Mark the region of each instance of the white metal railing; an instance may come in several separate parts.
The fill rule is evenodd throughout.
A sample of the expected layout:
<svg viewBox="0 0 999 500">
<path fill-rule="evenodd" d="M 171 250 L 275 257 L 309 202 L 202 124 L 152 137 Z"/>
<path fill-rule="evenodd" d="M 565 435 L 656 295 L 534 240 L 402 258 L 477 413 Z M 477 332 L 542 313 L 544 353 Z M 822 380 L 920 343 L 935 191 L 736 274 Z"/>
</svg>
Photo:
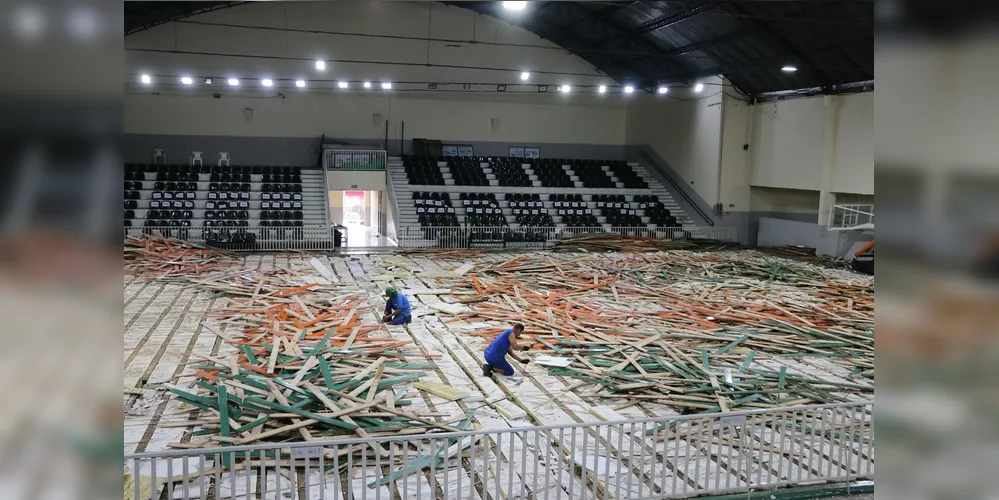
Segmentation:
<svg viewBox="0 0 999 500">
<path fill-rule="evenodd" d="M 146 499 L 232 498 L 365 499 L 571 498 L 656 499 L 739 493 L 800 484 L 847 482 L 874 477 L 873 402 L 861 402 L 704 415 L 667 416 L 635 420 L 414 435 L 181 450 L 126 455 L 126 472 L 139 477 L 125 498 Z"/>
<path fill-rule="evenodd" d="M 839 230 L 870 229 L 874 229 L 874 204 L 833 204 L 828 223 L 828 230 Z"/>
<path fill-rule="evenodd" d="M 467 247 L 488 248 L 512 248 L 541 249 L 550 248 L 564 238 L 586 234 L 596 234 L 607 233 L 616 235 L 678 240 L 710 240 L 726 242 L 737 242 L 737 227 L 715 227 L 653 228 L 613 227 L 608 229 L 601 227 L 523 227 L 515 228 L 491 226 L 487 227 L 470 226 L 422 227 L 407 226 L 399 228 L 398 235 L 399 246 L 406 248 L 463 248 Z"/>
<path fill-rule="evenodd" d="M 386 150 L 344 149 L 325 149 L 323 153 L 323 164 L 325 170 L 386 170 L 387 155 Z"/>
<path fill-rule="evenodd" d="M 125 237 L 136 236 L 143 234 L 154 234 L 191 241 L 195 243 L 232 251 L 269 251 L 302 250 L 331 251 L 336 249 L 333 237 L 333 228 L 329 225 L 309 225 L 294 227 L 208 227 L 204 226 L 182 227 L 145 226 L 125 227 Z"/>
</svg>

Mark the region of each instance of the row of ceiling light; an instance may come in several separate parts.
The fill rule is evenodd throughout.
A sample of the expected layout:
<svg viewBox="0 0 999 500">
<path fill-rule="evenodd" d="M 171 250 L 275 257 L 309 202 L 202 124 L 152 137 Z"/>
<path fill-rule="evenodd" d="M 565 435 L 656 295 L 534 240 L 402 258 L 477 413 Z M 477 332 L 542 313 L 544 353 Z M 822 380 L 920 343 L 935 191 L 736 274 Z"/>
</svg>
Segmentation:
<svg viewBox="0 0 999 500">
<path fill-rule="evenodd" d="M 194 78 L 190 76 L 183 76 L 178 79 L 182 85 L 190 86 L 194 85 Z M 139 81 L 146 86 L 152 84 L 152 76 L 148 74 L 142 74 Z M 260 84 L 264 87 L 273 87 L 275 80 L 268 78 L 260 79 Z M 241 84 L 241 80 L 237 78 L 227 78 L 226 83 L 230 86 L 237 87 Z M 299 88 L 304 88 L 308 86 L 306 80 L 300 79 L 295 80 L 295 86 Z M 392 82 L 380 82 L 381 89 L 387 90 L 391 90 L 393 86 Z M 346 81 L 337 81 L 337 87 L 341 89 L 347 89 L 351 85 Z M 372 82 L 365 80 L 362 84 L 364 88 L 372 88 Z M 204 83 L 210 86 L 213 82 L 213 78 L 205 78 Z"/>
</svg>

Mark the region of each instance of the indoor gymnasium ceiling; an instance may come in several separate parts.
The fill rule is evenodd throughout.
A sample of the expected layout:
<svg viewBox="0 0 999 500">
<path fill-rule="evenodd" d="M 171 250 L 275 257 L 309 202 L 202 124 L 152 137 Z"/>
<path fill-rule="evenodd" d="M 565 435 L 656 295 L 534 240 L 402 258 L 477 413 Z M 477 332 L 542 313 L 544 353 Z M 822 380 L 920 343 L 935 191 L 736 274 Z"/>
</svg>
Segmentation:
<svg viewBox="0 0 999 500">
<path fill-rule="evenodd" d="M 693 82 L 714 75 L 724 75 L 742 92 L 756 96 L 775 93 L 840 93 L 873 88 L 874 71 L 874 1 L 743 2 L 648 1 L 532 2 L 515 16 L 499 2 L 456 1 L 443 3 L 505 20 L 530 31 L 574 53 L 615 80 L 633 82 L 650 92 L 659 83 Z M 125 2 L 125 35 L 182 18 L 221 8 L 238 8 L 243 2 Z"/>
</svg>

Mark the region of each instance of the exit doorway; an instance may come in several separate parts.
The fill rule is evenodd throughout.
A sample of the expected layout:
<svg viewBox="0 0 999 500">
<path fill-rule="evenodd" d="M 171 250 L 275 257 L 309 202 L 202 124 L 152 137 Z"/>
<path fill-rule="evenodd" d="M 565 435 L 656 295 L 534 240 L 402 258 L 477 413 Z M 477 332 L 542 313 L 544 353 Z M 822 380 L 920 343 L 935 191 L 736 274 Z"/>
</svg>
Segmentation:
<svg viewBox="0 0 999 500">
<path fill-rule="evenodd" d="M 345 226 L 347 247 L 395 246 L 393 242 L 384 235 L 385 218 L 382 212 L 383 193 L 379 191 L 351 190 L 329 191 L 331 222 L 335 225 Z"/>
</svg>

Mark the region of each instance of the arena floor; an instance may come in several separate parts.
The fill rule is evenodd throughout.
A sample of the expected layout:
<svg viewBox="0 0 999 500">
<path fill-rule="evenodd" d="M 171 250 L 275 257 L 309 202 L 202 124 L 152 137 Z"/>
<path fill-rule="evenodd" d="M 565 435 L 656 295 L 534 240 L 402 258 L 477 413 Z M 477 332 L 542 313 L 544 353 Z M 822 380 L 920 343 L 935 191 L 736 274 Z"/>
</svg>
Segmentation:
<svg viewBox="0 0 999 500">
<path fill-rule="evenodd" d="M 212 330 L 226 333 L 232 324 L 222 322 L 212 313 L 223 307 L 229 299 L 221 294 L 203 291 L 181 280 L 124 274 L 124 316 L 125 454 L 169 450 L 171 443 L 190 442 L 195 416 L 160 386 L 165 383 L 192 388 L 197 377 L 190 366 L 205 356 L 224 359 L 237 351 Z M 579 393 L 576 379 L 550 375 L 548 368 L 531 362 L 514 377 L 491 380 L 481 376 L 480 359 L 488 338 L 473 334 L 478 331 L 506 327 L 516 320 L 497 321 L 480 318 L 467 319 L 452 313 L 456 304 L 456 296 L 411 294 L 414 320 L 410 325 L 382 327 L 394 338 L 409 339 L 422 353 L 434 355 L 435 366 L 421 381 L 438 382 L 477 394 L 484 402 L 507 396 L 507 408 L 482 407 L 476 411 L 475 422 L 481 429 L 507 429 L 528 426 L 601 421 L 599 408 L 616 407 L 617 414 L 627 419 L 684 414 L 684 409 L 647 399 L 629 405 Z M 413 254 L 338 256 L 317 255 L 335 274 L 341 292 L 364 292 L 370 297 L 363 317 L 366 323 L 377 323 L 383 306 L 382 290 L 389 285 L 401 290 L 427 290 L 467 286 L 470 274 L 453 275 L 464 266 L 475 270 L 508 262 L 518 254 L 497 253 L 474 255 Z M 752 361 L 760 366 L 816 379 L 843 382 L 856 381 L 856 370 L 825 357 L 787 357 L 761 353 Z M 261 272 L 288 270 L 313 273 L 309 261 L 314 254 L 246 254 L 229 261 L 217 273 L 234 271 Z M 451 421 L 465 413 L 470 403 L 448 400 L 420 390 L 411 410 L 439 414 L 438 421 Z M 598 255 L 528 253 L 528 261 L 546 259 L 569 269 L 585 257 L 590 262 L 635 259 L 635 254 L 610 253 Z M 627 481 L 631 499 L 658 490 L 668 479 L 656 473 L 638 475 L 626 468 L 619 473 L 636 475 Z M 872 286 L 874 279 L 844 270 L 813 267 L 827 278 Z M 330 490 L 326 497 L 361 497 L 364 489 L 359 476 L 355 484 L 349 480 Z M 521 454 L 540 460 L 542 451 L 518 440 L 517 452 L 504 456 L 515 468 Z M 706 488 L 720 479 L 708 473 L 707 465 L 700 473 L 685 477 L 694 490 Z M 665 460 L 676 453 L 661 441 L 649 445 L 662 448 L 650 467 L 668 473 Z M 735 282 L 717 281 L 709 285 L 713 294 L 747 287 L 747 277 Z M 731 454 L 727 444 L 708 445 L 710 460 L 722 463 Z M 779 479 L 793 480 L 762 461 L 754 465 L 755 475 L 770 474 Z M 738 251 L 738 258 L 769 263 L 783 261 L 751 251 Z M 404 495 L 401 490 L 387 493 L 414 499 L 415 484 L 428 482 L 425 475 L 413 475 L 414 488 Z M 770 279 L 753 284 L 779 294 L 789 292 Z M 828 457 L 828 467 L 845 467 L 853 475 L 871 475 Z M 611 303 L 630 299 L 618 297 L 617 290 L 596 298 Z M 873 392 L 845 396 L 848 401 L 873 400 Z M 675 286 L 694 296 L 706 296 L 696 288 L 685 288 L 679 279 Z M 444 489 L 455 488 L 453 476 L 438 477 Z M 870 414 L 853 416 L 860 425 L 870 426 Z M 559 490 L 554 497 L 590 498 L 592 493 L 567 495 Z M 691 251 L 671 251 L 661 255 L 689 258 Z M 510 418 L 511 405 L 524 412 L 522 418 Z M 761 443 L 771 442 L 776 436 L 753 436 Z M 537 484 L 537 478 L 521 477 L 522 482 Z M 859 458 L 865 453 L 859 446 L 856 451 Z M 515 496 L 500 492 L 502 498 Z M 725 260 L 736 253 L 726 252 Z M 535 498 L 543 493 L 534 489 Z M 565 473 L 550 471 L 552 476 Z"/>
</svg>

